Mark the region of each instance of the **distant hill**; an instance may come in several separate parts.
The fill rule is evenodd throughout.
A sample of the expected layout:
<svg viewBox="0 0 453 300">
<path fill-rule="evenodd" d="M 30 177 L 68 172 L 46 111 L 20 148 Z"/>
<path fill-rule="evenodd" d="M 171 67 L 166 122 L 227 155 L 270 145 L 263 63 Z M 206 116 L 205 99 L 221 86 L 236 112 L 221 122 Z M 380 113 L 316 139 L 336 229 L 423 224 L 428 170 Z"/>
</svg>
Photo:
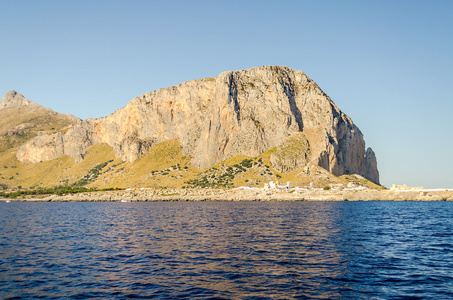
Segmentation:
<svg viewBox="0 0 453 300">
<path fill-rule="evenodd" d="M 8 187 L 50 186 L 75 184 L 98 187 L 180 186 L 227 187 L 242 185 L 258 186 L 269 180 L 289 180 L 295 184 L 346 185 L 349 181 L 377 187 L 370 182 L 380 183 L 375 154 L 370 148 L 366 149 L 362 134 L 354 124 L 305 73 L 285 67 L 260 67 L 246 70 L 225 72 L 214 78 L 198 79 L 148 93 L 134 99 L 124 107 L 104 118 L 81 120 L 73 116 L 59 114 L 30 101 L 14 91 L 7 93 L 0 102 L 1 145 L 0 162 L 5 164 L 0 176 L 1 184 Z"/>
<path fill-rule="evenodd" d="M 6 93 L 0 102 L 0 135 L 2 136 L 15 135 L 25 133 L 35 133 L 39 132 L 52 133 L 52 131 L 57 131 L 81 121 L 79 118 L 68 114 L 60 114 L 33 102 L 25 98 L 20 94 L 15 91 L 11 91 Z"/>
</svg>

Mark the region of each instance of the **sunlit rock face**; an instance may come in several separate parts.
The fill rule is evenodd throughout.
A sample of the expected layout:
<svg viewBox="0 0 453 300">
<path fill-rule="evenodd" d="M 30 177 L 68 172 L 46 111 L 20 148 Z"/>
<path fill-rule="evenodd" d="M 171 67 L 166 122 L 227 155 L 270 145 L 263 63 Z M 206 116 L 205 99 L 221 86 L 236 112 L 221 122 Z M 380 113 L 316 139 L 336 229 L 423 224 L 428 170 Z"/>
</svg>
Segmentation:
<svg viewBox="0 0 453 300">
<path fill-rule="evenodd" d="M 0 109 L 5 108 L 11 107 L 28 106 L 41 106 L 27 99 L 22 95 L 13 90 L 5 94 L 1 101 L 0 102 Z"/>
<path fill-rule="evenodd" d="M 117 156 L 126 161 L 134 161 L 156 143 L 173 138 L 178 138 L 185 154 L 191 156 L 193 164 L 202 169 L 209 167 L 218 162 L 238 154 L 254 157 L 273 147 L 277 149 L 272 160 L 278 170 L 289 171 L 303 167 L 311 161 L 336 175 L 352 173 L 361 175 L 379 184 L 379 176 L 375 155 L 371 148 L 366 149 L 362 134 L 349 117 L 341 111 L 321 89 L 303 72 L 280 66 L 267 66 L 244 70 L 223 72 L 218 77 L 193 80 L 174 86 L 147 93 L 130 101 L 125 107 L 104 118 L 83 120 L 64 133 L 57 133 L 51 136 L 38 136 L 20 148 L 16 157 L 23 162 L 35 162 L 52 159 L 66 154 L 81 161 L 89 146 L 98 143 L 105 143 L 112 146 Z M 293 149 L 293 145 L 301 145 L 302 149 Z M 291 151 L 285 158 L 285 148 Z"/>
</svg>

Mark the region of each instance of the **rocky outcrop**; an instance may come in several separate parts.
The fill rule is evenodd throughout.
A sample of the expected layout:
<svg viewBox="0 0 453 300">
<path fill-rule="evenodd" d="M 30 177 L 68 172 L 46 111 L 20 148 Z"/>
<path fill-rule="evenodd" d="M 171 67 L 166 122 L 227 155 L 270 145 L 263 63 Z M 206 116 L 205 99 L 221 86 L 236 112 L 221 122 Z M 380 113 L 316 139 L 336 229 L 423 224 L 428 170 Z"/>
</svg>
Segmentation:
<svg viewBox="0 0 453 300">
<path fill-rule="evenodd" d="M 11 107 L 28 106 L 41 106 L 27 99 L 22 95 L 13 90 L 5 94 L 1 101 L 0 102 L 0 109 L 5 108 Z"/>
<path fill-rule="evenodd" d="M 59 133 L 49 136 L 39 136 L 20 148 L 16 157 L 23 162 L 36 162 L 55 158 L 63 154 L 81 160 L 89 147 L 96 143 L 105 143 L 112 146 L 117 156 L 126 161 L 134 161 L 156 143 L 173 138 L 179 139 L 185 154 L 192 156 L 192 163 L 202 169 L 238 154 L 254 157 L 273 147 L 280 147 L 272 159 L 277 168 L 287 172 L 313 162 L 336 175 L 351 173 L 359 174 L 377 183 L 379 179 L 375 156 L 371 148 L 366 151 L 362 133 L 353 123 L 309 77 L 301 71 L 296 71 L 286 67 L 255 67 L 247 70 L 225 72 L 214 78 L 208 78 L 191 81 L 145 94 L 132 100 L 129 104 L 106 117 L 81 121 L 64 134 Z M 285 158 L 281 155 L 295 137 L 305 150 L 292 150 L 292 158 Z"/>
<path fill-rule="evenodd" d="M 377 160 L 374 151 L 370 148 L 369 147 L 366 151 L 365 156 L 365 168 L 366 172 L 363 176 L 373 182 L 378 183 L 379 183 L 379 175 L 377 165 Z"/>
<path fill-rule="evenodd" d="M 295 170 L 300 169 L 304 167 L 309 163 L 311 158 L 311 154 L 310 147 L 308 141 L 304 135 L 302 133 L 296 134 L 287 139 L 284 143 L 276 148 L 272 153 L 270 157 L 270 161 L 272 165 L 277 171 L 282 173 Z"/>
</svg>

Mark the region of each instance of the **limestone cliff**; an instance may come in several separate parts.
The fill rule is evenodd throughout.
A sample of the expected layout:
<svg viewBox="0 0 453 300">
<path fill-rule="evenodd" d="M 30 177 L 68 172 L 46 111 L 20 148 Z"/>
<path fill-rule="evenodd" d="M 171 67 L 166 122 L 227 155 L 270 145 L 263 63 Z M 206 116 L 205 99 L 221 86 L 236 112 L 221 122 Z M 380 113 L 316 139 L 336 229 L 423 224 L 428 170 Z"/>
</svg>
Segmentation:
<svg viewBox="0 0 453 300">
<path fill-rule="evenodd" d="M 218 77 L 190 81 L 174 86 L 147 93 L 130 101 L 125 107 L 103 118 L 80 121 L 65 133 L 38 136 L 21 147 L 17 153 L 19 161 L 32 163 L 52 159 L 66 154 L 80 161 L 90 146 L 97 143 L 105 143 L 112 146 L 117 156 L 126 161 L 134 161 L 156 143 L 173 138 L 179 139 L 185 154 L 192 156 L 192 163 L 200 168 L 207 168 L 218 162 L 238 154 L 254 157 L 271 148 L 277 147 L 272 162 L 277 170 L 284 172 L 304 167 L 308 162 L 313 162 L 336 175 L 356 173 L 378 183 L 379 179 L 375 155 L 371 149 L 366 150 L 362 133 L 353 123 L 309 77 L 301 71 L 296 71 L 286 67 L 269 66 L 221 73 Z M 285 158 L 285 151 L 290 151 L 289 156 Z M 297 149 L 299 144 L 304 150 Z"/>
</svg>

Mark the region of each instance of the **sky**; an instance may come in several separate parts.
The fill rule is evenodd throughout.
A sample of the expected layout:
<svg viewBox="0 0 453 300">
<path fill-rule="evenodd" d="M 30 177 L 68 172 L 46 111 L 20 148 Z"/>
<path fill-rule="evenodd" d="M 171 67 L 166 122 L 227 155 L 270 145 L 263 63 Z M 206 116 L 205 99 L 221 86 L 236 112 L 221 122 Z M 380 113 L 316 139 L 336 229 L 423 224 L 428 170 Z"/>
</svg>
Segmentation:
<svg viewBox="0 0 453 300">
<path fill-rule="evenodd" d="M 195 1 L 84 0 L 50 1 L 0 0 L 0 95 L 15 90 L 31 100 L 61 113 L 69 113 L 83 119 L 103 117 L 126 105 L 130 100 L 147 92 L 195 79 L 216 76 L 222 72 L 266 65 L 282 65 L 305 72 L 327 93 L 340 109 L 350 117 L 363 133 L 367 146 L 375 151 L 382 184 L 387 187 L 397 183 L 430 188 L 453 188 L 453 128 L 452 124 L 453 102 L 453 0 L 431 0 L 303 1 Z"/>
</svg>

